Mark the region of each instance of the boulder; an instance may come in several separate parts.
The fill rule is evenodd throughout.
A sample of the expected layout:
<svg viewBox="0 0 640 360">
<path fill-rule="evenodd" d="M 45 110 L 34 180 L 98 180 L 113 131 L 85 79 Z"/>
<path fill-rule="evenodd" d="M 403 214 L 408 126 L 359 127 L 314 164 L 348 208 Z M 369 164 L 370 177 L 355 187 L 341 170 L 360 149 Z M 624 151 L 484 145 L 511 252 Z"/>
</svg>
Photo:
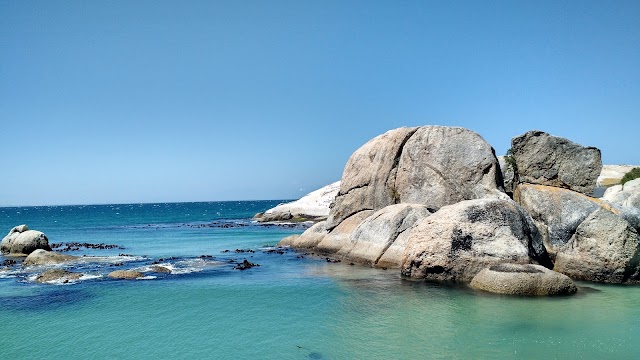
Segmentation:
<svg viewBox="0 0 640 360">
<path fill-rule="evenodd" d="M 567 275 L 574 279 L 614 283 L 637 282 L 639 241 L 640 218 L 638 209 L 620 209 L 603 200 L 586 196 L 570 190 L 538 185 L 519 184 L 514 199 L 530 213 L 543 238 L 544 243 L 554 263 L 554 270 Z"/>
<path fill-rule="evenodd" d="M 346 164 L 342 178 L 339 191 L 335 199 L 335 203 L 329 214 L 326 227 L 330 230 L 336 227 L 345 219 L 360 211 L 367 210 L 377 210 L 389 205 L 394 204 L 399 201 L 398 194 L 395 190 L 395 185 L 397 168 L 404 144 L 416 132 L 417 128 L 400 128 L 389 131 L 372 139 L 353 153 Z"/>
<path fill-rule="evenodd" d="M 26 225 L 20 225 L 11 229 L 7 235 L 5 236 L 0 244 L 0 252 L 3 254 L 9 254 L 12 256 L 26 256 L 34 250 L 37 249 L 51 250 L 46 235 L 39 231 L 29 230 Z"/>
<path fill-rule="evenodd" d="M 404 276 L 429 280 L 470 282 L 479 271 L 489 266 L 505 262 L 526 264 L 536 262 L 547 266 L 551 265 L 541 239 L 529 215 L 513 201 L 498 199 L 479 199 L 464 201 L 444 207 L 437 212 L 419 222 L 408 234 L 408 243 L 403 257 L 401 271 Z"/>
<path fill-rule="evenodd" d="M 470 286 L 475 289 L 494 293 L 512 295 L 537 296 L 564 295 L 570 295 L 577 292 L 577 288 L 572 280 L 567 276 L 548 269 L 542 266 L 530 264 L 515 264 L 505 263 L 491 266 L 480 271 L 471 281 Z"/>
<path fill-rule="evenodd" d="M 49 251 L 41 249 L 37 249 L 30 253 L 24 260 L 23 265 L 48 265 L 65 263 L 71 261 L 77 260 L 79 257 L 69 255 L 61 254 L 53 251 Z"/>
<path fill-rule="evenodd" d="M 394 189 L 398 196 L 396 202 L 422 204 L 432 209 L 437 210 L 444 206 L 467 200 L 483 198 L 508 198 L 503 191 L 503 182 L 499 164 L 492 147 L 478 133 L 459 127 L 425 126 L 418 129 L 407 141 L 403 148 L 399 161 Z"/>
<path fill-rule="evenodd" d="M 514 200 L 526 210 L 532 217 L 543 239 L 544 244 L 552 259 L 554 259 L 558 249 L 568 243 L 580 224 L 591 214 L 595 211 L 602 208 L 614 211 L 609 203 L 571 190 L 541 185 L 519 184 L 514 194 Z"/>
<path fill-rule="evenodd" d="M 640 178 L 626 182 L 624 185 L 616 185 L 611 187 L 606 190 L 602 198 L 602 199 L 606 200 L 619 207 L 632 207 L 640 209 Z"/>
<path fill-rule="evenodd" d="M 393 204 L 402 203 L 422 204 L 435 211 L 441 207 L 464 200 L 489 197 L 508 198 L 503 191 L 503 183 L 497 159 L 491 146 L 479 135 L 469 130 L 457 127 L 433 126 L 425 126 L 418 128 L 401 128 L 390 131 L 373 139 L 360 148 L 350 157 L 344 170 L 340 189 L 327 222 L 329 232 L 345 219 L 358 212 L 367 210 L 376 211 Z"/>
<path fill-rule="evenodd" d="M 583 221 L 579 225 L 569 241 L 557 250 L 554 269 L 575 279 L 611 283 L 636 283 L 640 281 L 640 240 L 636 228 L 621 215 L 616 209 L 607 209 L 603 207 L 593 212 Z"/>
<path fill-rule="evenodd" d="M 145 275 L 140 272 L 132 270 L 117 270 L 108 274 L 108 277 L 114 279 L 136 279 L 144 277 L 144 276 Z"/>
<path fill-rule="evenodd" d="M 350 242 L 349 238 L 354 230 L 367 218 L 374 212 L 371 210 L 365 210 L 354 214 L 351 216 L 345 219 L 336 227 L 327 233 L 316 246 L 315 250 L 324 254 L 334 254 L 341 250 L 344 246 L 348 246 Z M 305 238 L 305 233 L 302 233 L 300 241 L 302 242 L 307 241 Z"/>
<path fill-rule="evenodd" d="M 278 244 L 278 246 L 289 246 L 300 249 L 311 249 L 316 247 L 323 239 L 328 233 L 326 226 L 326 221 L 322 221 L 315 224 L 300 235 L 292 235 L 285 238 L 281 240 Z"/>
<path fill-rule="evenodd" d="M 338 253 L 344 259 L 375 266 L 384 255 L 385 258 L 380 267 L 399 267 L 406 244 L 402 239 L 396 244 L 397 239 L 417 222 L 433 213 L 425 206 L 416 204 L 397 204 L 388 206 L 374 213 L 359 224 L 349 237 L 348 243 L 343 246 Z"/>
<path fill-rule="evenodd" d="M 340 180 L 310 193 L 295 201 L 279 205 L 255 216 L 254 219 L 260 222 L 283 221 L 293 220 L 294 221 L 319 221 L 326 220 L 329 214 L 330 206 L 333 202 L 340 188 Z"/>
<path fill-rule="evenodd" d="M 588 195 L 592 195 L 596 186 L 596 181 L 601 172 L 602 166 L 600 150 L 593 147 L 585 147 L 560 137 L 553 136 L 541 131 L 530 131 L 512 139 L 512 151 L 516 164 L 517 179 L 521 183 L 538 184 L 570 189 Z"/>
<path fill-rule="evenodd" d="M 84 274 L 70 272 L 63 269 L 51 269 L 42 273 L 36 277 L 35 281 L 39 283 L 56 282 L 64 282 L 64 283 L 80 279 Z"/>
</svg>

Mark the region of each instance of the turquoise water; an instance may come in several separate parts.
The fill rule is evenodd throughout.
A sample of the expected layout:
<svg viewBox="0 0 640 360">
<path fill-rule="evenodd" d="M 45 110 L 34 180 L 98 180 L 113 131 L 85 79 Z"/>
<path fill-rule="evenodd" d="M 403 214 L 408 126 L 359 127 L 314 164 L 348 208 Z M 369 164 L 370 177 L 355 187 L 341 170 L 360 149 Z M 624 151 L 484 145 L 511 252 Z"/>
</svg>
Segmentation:
<svg viewBox="0 0 640 360">
<path fill-rule="evenodd" d="M 69 269 L 93 275 L 73 284 L 35 284 L 29 279 L 41 270 L 16 268 L 0 276 L 0 359 L 225 359 L 229 358 L 296 359 L 513 358 L 640 358 L 640 287 L 604 286 L 581 282 L 578 296 L 558 298 L 514 298 L 477 293 L 465 288 L 402 280 L 397 272 L 335 263 L 289 251 L 282 254 L 267 251 L 281 238 L 304 230 L 300 228 L 268 227 L 252 224 L 249 217 L 278 203 L 274 202 L 245 202 L 80 206 L 21 208 L 0 208 L 0 230 L 24 223 L 47 234 L 51 242 L 79 242 L 118 244 L 125 249 L 92 250 L 82 249 L 69 254 L 102 256 L 114 260 L 76 265 Z M 143 268 L 160 259 L 180 274 L 151 274 L 144 280 L 110 280 L 103 275 L 116 268 Z M 234 270 L 231 262 L 246 259 L 262 265 L 245 271 Z M 256 252 L 234 253 L 234 249 L 250 249 Z M 215 258 L 202 260 L 200 255 L 211 255 Z M 133 256 L 120 258 L 120 252 Z"/>
</svg>

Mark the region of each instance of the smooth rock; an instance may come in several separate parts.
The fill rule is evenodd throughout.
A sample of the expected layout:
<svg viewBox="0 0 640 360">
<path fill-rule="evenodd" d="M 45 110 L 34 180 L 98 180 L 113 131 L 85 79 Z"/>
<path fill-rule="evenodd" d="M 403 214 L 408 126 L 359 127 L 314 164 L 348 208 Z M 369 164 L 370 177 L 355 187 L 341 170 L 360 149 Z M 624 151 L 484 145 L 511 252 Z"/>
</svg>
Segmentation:
<svg viewBox="0 0 640 360">
<path fill-rule="evenodd" d="M 110 278 L 117 279 L 136 279 L 144 277 L 144 276 L 145 275 L 140 272 L 131 270 L 117 270 L 108 274 L 109 279 Z"/>
<path fill-rule="evenodd" d="M 292 235 L 285 238 L 281 240 L 278 244 L 278 246 L 288 246 L 293 247 L 299 249 L 311 249 L 317 246 L 324 238 L 328 233 L 326 226 L 326 221 L 322 221 L 315 224 L 300 235 Z"/>
<path fill-rule="evenodd" d="M 354 152 L 349 159 L 345 167 L 341 181 L 340 188 L 328 218 L 326 227 L 330 231 L 337 226 L 345 219 L 363 210 L 377 210 L 389 205 L 399 202 L 399 194 L 395 191 L 396 173 L 399 160 L 404 144 L 417 129 L 418 128 L 400 128 L 389 131 L 372 139 Z"/>
<path fill-rule="evenodd" d="M 637 283 L 640 279 L 640 240 L 637 230 L 620 214 L 605 208 L 601 208 L 590 214 L 577 228 L 570 240 L 563 246 L 558 249 L 555 260 L 554 270 L 567 275 L 574 279 L 611 283 L 622 283 L 626 282 Z"/>
<path fill-rule="evenodd" d="M 67 282 L 77 280 L 81 278 L 84 274 L 70 272 L 63 269 L 52 269 L 45 271 L 36 277 L 35 281 L 39 283 L 56 282 Z"/>
<path fill-rule="evenodd" d="M 560 137 L 553 136 L 541 131 L 530 131 L 512 139 L 512 150 L 516 163 L 516 174 L 519 183 L 539 184 L 570 189 L 588 195 L 592 195 L 596 185 L 596 180 L 601 172 L 602 166 L 600 150 L 593 147 L 585 147 Z"/>
<path fill-rule="evenodd" d="M 342 247 L 338 254 L 347 260 L 375 266 L 382 257 L 386 254 L 382 267 L 399 267 L 406 244 L 394 244 L 399 236 L 408 230 L 417 222 L 433 213 L 425 206 L 416 204 L 397 204 L 388 206 L 374 213 L 358 225 L 349 238 L 349 242 Z"/>
<path fill-rule="evenodd" d="M 469 200 L 443 207 L 437 212 L 419 222 L 409 233 L 407 246 L 403 258 L 401 271 L 404 276 L 429 280 L 470 282 L 481 269 L 503 262 L 522 263 L 537 262 L 551 267 L 549 259 L 536 228 L 528 214 L 511 200 L 491 199 Z"/>
<path fill-rule="evenodd" d="M 344 220 L 336 227 L 323 236 L 321 240 L 314 249 L 319 252 L 325 254 L 334 254 L 339 252 L 344 246 L 348 246 L 350 242 L 349 238 L 354 230 L 368 217 L 374 212 L 371 210 L 365 210 L 354 214 Z M 301 236 L 300 242 L 308 241 L 305 238 L 305 232 Z"/>
<path fill-rule="evenodd" d="M 57 252 L 40 249 L 36 249 L 28 255 L 25 259 L 23 263 L 25 265 L 48 265 L 64 263 L 75 260 L 79 259 L 79 257 L 57 253 Z"/>
<path fill-rule="evenodd" d="M 503 181 L 499 165 L 493 149 L 481 136 L 470 130 L 458 127 L 432 126 L 425 126 L 418 129 L 407 141 L 400 156 L 394 189 L 398 196 L 396 202 L 422 204 L 432 209 L 437 210 L 444 206 L 467 200 L 483 198 L 508 198 L 503 191 Z"/>
<path fill-rule="evenodd" d="M 567 276 L 548 269 L 540 265 L 528 264 L 515 264 L 505 263 L 491 266 L 480 271 L 471 281 L 470 286 L 475 289 L 500 294 L 532 296 L 569 295 L 577 292 L 577 288 L 572 280 Z"/>
<path fill-rule="evenodd" d="M 52 250 L 49 246 L 47 237 L 40 231 L 29 230 L 26 225 L 20 225 L 11 229 L 7 235 L 5 236 L 0 244 L 0 252 L 3 254 L 9 254 L 12 256 L 26 256 L 34 250 L 37 249 Z"/>
<path fill-rule="evenodd" d="M 330 206 L 333 202 L 340 188 L 340 180 L 312 192 L 295 201 L 279 205 L 253 217 L 259 222 L 284 221 L 292 220 L 297 221 L 308 221 L 306 220 L 319 221 L 326 220 L 329 214 Z"/>
</svg>

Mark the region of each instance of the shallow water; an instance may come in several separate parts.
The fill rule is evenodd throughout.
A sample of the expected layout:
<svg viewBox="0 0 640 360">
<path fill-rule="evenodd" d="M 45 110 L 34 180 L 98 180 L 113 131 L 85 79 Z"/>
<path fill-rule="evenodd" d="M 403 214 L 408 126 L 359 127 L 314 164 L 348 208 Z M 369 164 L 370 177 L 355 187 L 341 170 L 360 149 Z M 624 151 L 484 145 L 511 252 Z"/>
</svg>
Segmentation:
<svg viewBox="0 0 640 360">
<path fill-rule="evenodd" d="M 578 296 L 555 298 L 516 298 L 483 294 L 459 287 L 402 280 L 397 272 L 330 262 L 290 251 L 280 254 L 267 251 L 282 237 L 303 231 L 299 228 L 264 227 L 251 224 L 249 217 L 278 203 L 274 202 L 207 203 L 35 208 L 0 208 L 0 230 L 24 223 L 47 234 L 51 242 L 82 242 L 116 244 L 126 249 L 82 249 L 68 254 L 106 256 L 115 261 L 75 264 L 70 270 L 93 274 L 94 278 L 70 284 L 35 284 L 28 279 L 42 270 L 17 268 L 0 276 L 0 357 L 8 359 L 60 359 L 167 358 L 190 359 L 232 358 L 285 359 L 494 358 L 640 358 L 640 287 L 581 284 Z M 162 258 L 161 263 L 183 271 L 178 274 L 149 273 L 148 280 L 110 280 L 103 275 L 116 268 L 142 269 Z M 244 271 L 234 270 L 231 262 L 245 259 L 262 265 Z M 222 219 L 236 227 L 198 227 Z M 129 261 L 120 261 L 119 252 L 134 255 Z M 233 249 L 251 249 L 256 252 L 235 253 Z M 206 254 L 214 258 L 198 258 Z"/>
</svg>

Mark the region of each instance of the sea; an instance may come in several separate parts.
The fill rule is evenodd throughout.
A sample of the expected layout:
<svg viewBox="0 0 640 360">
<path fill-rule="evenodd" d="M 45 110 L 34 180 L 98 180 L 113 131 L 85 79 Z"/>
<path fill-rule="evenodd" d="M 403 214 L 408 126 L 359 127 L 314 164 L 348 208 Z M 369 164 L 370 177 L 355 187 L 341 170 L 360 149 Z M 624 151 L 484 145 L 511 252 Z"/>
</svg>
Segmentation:
<svg viewBox="0 0 640 360">
<path fill-rule="evenodd" d="M 250 220 L 254 214 L 272 207 L 283 201 L 256 201 L 23 207 L 0 207 L 0 231 L 6 232 L 20 223 L 44 232 L 58 251 L 84 258 L 63 268 L 84 274 L 78 281 L 36 284 L 35 277 L 48 268 L 1 264 L 11 258 L 0 258 L 0 359 L 499 359 L 640 359 L 640 287 L 580 283 L 577 295 L 568 297 L 511 297 L 476 292 L 462 285 L 431 283 L 403 279 L 397 270 L 375 269 L 275 246 L 281 238 L 303 232 L 306 224 L 259 224 Z M 146 276 L 136 280 L 117 280 L 106 277 L 110 271 L 133 268 Z M 243 270 L 237 268 L 244 260 L 260 265 Z M 154 272 L 154 265 L 161 265 L 172 272 Z"/>
</svg>

